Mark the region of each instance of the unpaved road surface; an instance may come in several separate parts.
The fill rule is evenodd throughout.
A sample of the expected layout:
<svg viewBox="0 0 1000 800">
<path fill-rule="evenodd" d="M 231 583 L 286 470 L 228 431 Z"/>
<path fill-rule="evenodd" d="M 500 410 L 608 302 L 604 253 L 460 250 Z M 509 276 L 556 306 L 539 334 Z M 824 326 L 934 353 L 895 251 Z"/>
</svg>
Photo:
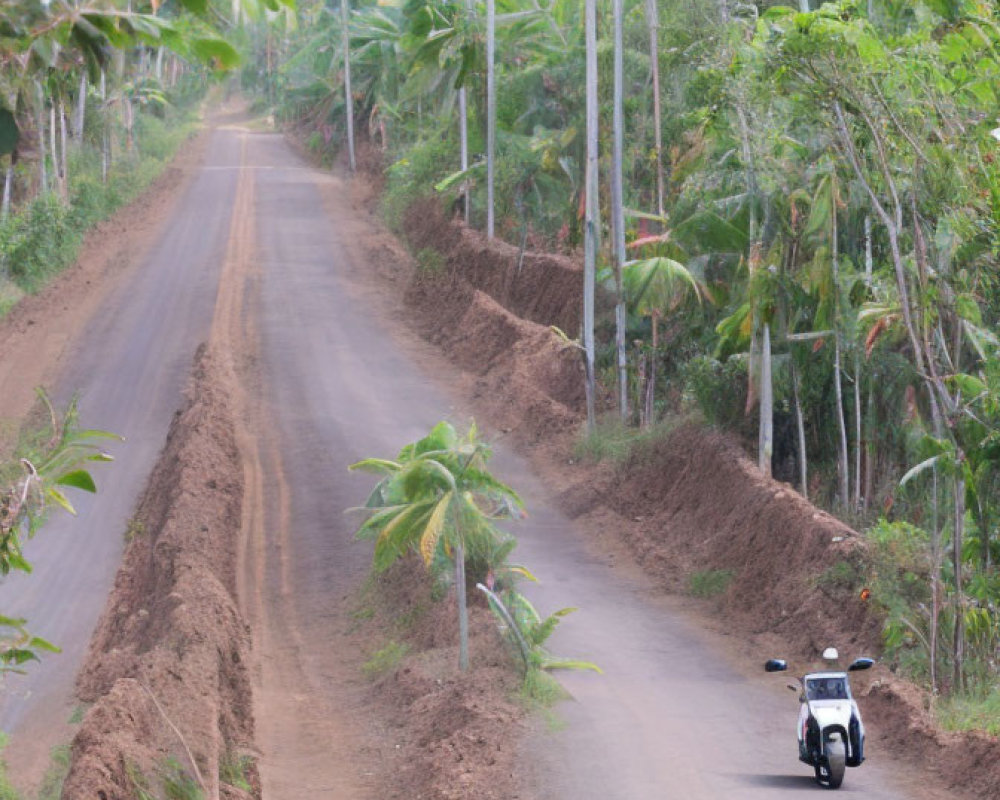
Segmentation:
<svg viewBox="0 0 1000 800">
<path fill-rule="evenodd" d="M 128 435 L 117 464 L 101 476 L 102 493 L 82 507 L 80 522 L 55 522 L 35 544 L 36 575 L 0 586 L 0 607 L 29 616 L 36 630 L 58 641 L 68 652 L 5 690 L 2 724 L 21 738 L 50 705 L 67 712 L 73 670 L 110 584 L 125 522 L 178 401 L 185 369 L 216 315 L 239 314 L 215 323 L 226 326 L 245 385 L 242 407 L 248 433 L 242 444 L 248 487 L 241 586 L 242 604 L 253 628 L 257 656 L 255 701 L 261 773 L 266 800 L 378 798 L 377 772 L 392 741 L 378 735 L 364 707 L 358 655 L 343 648 L 355 591 L 365 578 L 370 546 L 352 541 L 353 524 L 342 512 L 365 498 L 371 479 L 346 473 L 346 465 L 364 456 L 389 456 L 441 419 L 468 420 L 455 371 L 400 323 L 405 312 L 380 296 L 356 245 L 360 236 L 379 235 L 349 201 L 350 191 L 343 181 L 304 166 L 278 136 L 231 128 L 216 130 L 203 168 L 167 228 L 172 232 L 95 322 L 63 387 L 83 389 L 82 419 Z M 531 517 L 519 527 L 519 556 L 544 582 L 530 593 L 544 611 L 580 605 L 551 640 L 554 652 L 595 660 L 606 674 L 568 674 L 562 680 L 575 698 L 558 709 L 567 725 L 553 732 L 541 725 L 526 743 L 523 797 L 554 799 L 735 798 L 816 797 L 817 790 L 795 756 L 795 700 L 780 677 L 767 679 L 729 656 L 725 643 L 696 628 L 687 616 L 627 565 L 616 566 L 555 510 L 540 479 L 499 441 L 497 467 L 525 496 Z M 863 769 L 849 771 L 843 792 L 874 799 L 944 797 L 873 753 Z M 220 263 L 241 273 L 241 303 L 215 305 Z"/>
</svg>

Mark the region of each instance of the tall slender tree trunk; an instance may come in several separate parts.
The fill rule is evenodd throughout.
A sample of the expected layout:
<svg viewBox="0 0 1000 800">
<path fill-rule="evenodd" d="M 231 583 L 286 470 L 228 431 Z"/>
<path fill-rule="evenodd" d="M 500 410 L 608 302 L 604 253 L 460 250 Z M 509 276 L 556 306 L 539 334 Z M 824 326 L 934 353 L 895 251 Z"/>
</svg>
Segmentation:
<svg viewBox="0 0 1000 800">
<path fill-rule="evenodd" d="M 461 170 L 464 172 L 469 169 L 467 104 L 466 89 L 463 85 L 458 91 L 460 151 Z M 462 185 L 463 215 L 466 225 L 470 224 L 470 200 L 469 183 L 467 179 Z"/>
<path fill-rule="evenodd" d="M 794 412 L 795 416 L 798 452 L 798 459 L 800 487 L 800 491 L 803 497 L 808 500 L 808 478 L 807 455 L 803 414 L 800 395 L 800 383 L 801 379 L 794 358 L 790 358 L 791 370 Z"/>
<path fill-rule="evenodd" d="M 650 53 L 653 93 L 654 141 L 656 165 L 657 197 L 657 213 L 661 218 L 665 215 L 664 204 L 665 191 L 662 152 L 661 100 L 660 93 L 660 74 L 658 56 L 658 31 L 659 25 L 657 0 L 646 0 L 646 13 L 650 39 Z"/>
<path fill-rule="evenodd" d="M 455 548 L 455 574 L 459 623 L 459 638 L 460 642 L 459 655 L 459 667 L 462 672 L 467 671 L 469 667 L 468 620 L 465 567 L 464 546 L 460 539 Z"/>
<path fill-rule="evenodd" d="M 623 149 L 624 145 L 623 96 L 624 90 L 623 67 L 623 0 L 613 0 L 614 36 L 613 119 L 613 159 L 611 181 L 611 204 L 616 292 L 615 320 L 616 324 L 616 354 L 619 395 L 619 415 L 623 422 L 628 419 L 628 396 L 626 342 L 626 308 L 623 281 L 623 266 L 626 259 L 623 202 Z"/>
<path fill-rule="evenodd" d="M 107 185 L 111 154 L 110 151 L 110 139 L 109 124 L 106 101 L 107 96 L 106 77 L 106 71 L 102 68 L 100 74 L 99 92 L 100 94 L 102 115 L 101 154 L 101 160 L 102 182 Z"/>
<path fill-rule="evenodd" d="M 656 367 L 658 352 L 658 312 L 654 311 L 651 315 L 652 341 L 651 352 L 649 358 L 649 366 L 646 378 L 645 405 L 643 419 L 645 426 L 649 428 L 655 421 L 655 401 Z"/>
<path fill-rule="evenodd" d="M 340 8 L 341 12 L 342 44 L 344 59 L 344 80 L 349 168 L 352 173 L 356 170 L 354 128 L 354 118 L 353 97 L 351 83 L 349 26 L 349 15 L 348 0 L 341 0 Z"/>
<path fill-rule="evenodd" d="M 157 52 L 155 64 L 155 76 L 158 82 L 162 82 L 163 72 L 164 49 L 162 46 L 157 48 Z"/>
<path fill-rule="evenodd" d="M 861 362 L 860 355 L 855 351 L 854 364 L 854 420 L 855 424 L 854 437 L 854 460 L 855 474 L 853 504 L 856 513 L 860 513 L 862 506 L 862 451 L 863 447 L 862 432 L 861 370 Z"/>
<path fill-rule="evenodd" d="M 13 183 L 15 167 L 12 153 L 8 158 L 8 163 L 5 175 L 2 202 L 0 202 L 0 221 L 4 221 L 8 218 L 10 211 L 13 188 Z"/>
<path fill-rule="evenodd" d="M 495 25 L 496 19 L 495 0 L 487 0 L 487 141 L 487 238 L 493 239 L 495 231 L 495 202 L 494 197 L 495 177 L 496 119 L 497 112 L 496 104 L 495 47 Z"/>
<path fill-rule="evenodd" d="M 963 564 L 962 549 L 964 534 L 965 500 L 965 480 L 957 475 L 953 481 L 953 505 L 954 513 L 952 547 L 955 588 L 954 609 L 955 616 L 953 650 L 953 675 L 954 691 L 963 692 L 965 688 L 964 664 L 965 634 L 963 572 Z"/>
<path fill-rule="evenodd" d="M 765 321 L 763 328 L 761 347 L 761 394 L 760 398 L 761 412 L 761 421 L 759 433 L 759 468 L 769 477 L 772 473 L 773 437 L 773 394 L 770 326 Z"/>
<path fill-rule="evenodd" d="M 78 92 L 77 101 L 73 117 L 72 136 L 77 142 L 82 141 L 85 121 L 87 93 L 88 89 L 88 82 L 86 70 L 81 74 Z"/>
<path fill-rule="evenodd" d="M 54 98 L 49 107 L 49 151 L 51 155 L 52 165 L 52 178 L 54 186 L 60 196 L 63 196 L 62 179 L 60 172 L 60 162 L 57 144 L 56 104 Z"/>
<path fill-rule="evenodd" d="M 838 479 L 840 500 L 846 510 L 850 504 L 849 481 L 850 475 L 846 426 L 843 403 L 840 323 L 839 252 L 839 230 L 837 214 L 838 192 L 835 184 L 831 189 L 831 251 L 834 294 L 834 379 L 835 411 L 838 433 Z"/>
<path fill-rule="evenodd" d="M 60 99 L 58 114 L 59 118 L 61 155 L 60 156 L 61 164 L 60 168 L 61 186 L 61 191 L 64 202 L 68 200 L 68 184 L 69 180 L 68 169 L 67 124 L 66 114 L 64 101 Z"/>
<path fill-rule="evenodd" d="M 936 696 L 938 691 L 938 676 L 937 672 L 940 607 L 940 576 L 942 560 L 940 551 L 941 537 L 939 526 L 939 516 L 938 512 L 939 504 L 938 469 L 936 463 L 932 468 L 932 482 L 933 496 L 932 500 L 931 557 L 931 608 L 929 624 L 929 663 L 932 694 Z"/>
<path fill-rule="evenodd" d="M 597 83 L 596 0 L 585 0 L 586 78 L 586 158 L 585 181 L 585 237 L 583 339 L 585 355 L 587 423 L 588 431 L 593 432 L 596 426 L 595 405 L 595 351 L 594 330 L 596 259 L 598 244 L 599 210 L 598 199 L 598 112 Z"/>
<path fill-rule="evenodd" d="M 46 145 L 46 138 L 44 106 L 44 95 L 42 87 L 39 83 L 37 86 L 37 100 L 38 106 L 36 115 L 38 131 L 39 169 L 40 185 L 42 193 L 47 193 L 49 188 L 48 179 Z"/>
</svg>

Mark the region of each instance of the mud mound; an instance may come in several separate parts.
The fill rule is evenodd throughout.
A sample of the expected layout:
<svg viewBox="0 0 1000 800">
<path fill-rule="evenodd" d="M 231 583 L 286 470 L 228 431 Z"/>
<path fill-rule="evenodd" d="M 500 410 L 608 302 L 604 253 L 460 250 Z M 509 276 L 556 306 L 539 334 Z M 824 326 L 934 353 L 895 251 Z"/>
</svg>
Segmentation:
<svg viewBox="0 0 1000 800">
<path fill-rule="evenodd" d="M 926 707 L 926 694 L 915 687 L 883 672 L 864 694 L 865 714 L 875 714 L 880 722 L 879 747 L 902 753 L 932 770 L 951 788 L 971 797 L 992 800 L 1000 795 L 1000 761 L 997 757 L 997 739 L 980 732 L 951 733 L 938 729 Z"/>
<path fill-rule="evenodd" d="M 127 535 L 132 536 L 78 681 L 79 698 L 92 704 L 72 745 L 72 765 L 62 797 L 113 800 L 131 800 L 143 778 L 154 786 L 165 765 L 175 761 L 189 776 L 199 776 L 210 796 L 237 796 L 239 790 L 219 785 L 220 762 L 252 750 L 253 724 L 248 663 L 250 639 L 235 598 L 237 551 L 243 493 L 243 475 L 225 383 L 210 354 L 203 351 L 198 355 L 186 406 L 173 421 L 163 453 L 150 479 Z"/>
<path fill-rule="evenodd" d="M 700 570 L 726 570 L 733 574 L 723 599 L 724 612 L 752 633 L 778 633 L 798 656 L 812 658 L 832 643 L 846 653 L 874 652 L 880 648 L 879 622 L 860 598 L 844 593 L 822 579 L 823 571 L 840 561 L 858 563 L 864 544 L 854 531 L 825 512 L 820 511 L 788 487 L 762 475 L 735 441 L 720 434 L 691 426 L 676 431 L 666 439 L 639 450 L 612 475 L 601 503 L 622 516 L 641 514 L 640 522 L 624 526 L 625 537 L 641 563 L 664 581 L 684 590 L 687 575 Z"/>
<path fill-rule="evenodd" d="M 413 250 L 433 249 L 444 257 L 448 270 L 457 273 L 471 286 L 487 294 L 517 317 L 546 326 L 555 325 L 571 336 L 577 336 L 581 323 L 583 276 L 580 266 L 567 257 L 535 252 L 521 252 L 519 248 L 497 239 L 489 240 L 482 235 L 447 217 L 439 201 L 433 198 L 412 205 L 405 215 L 403 223 L 406 238 Z"/>
<path fill-rule="evenodd" d="M 381 597 L 378 624 L 390 632 L 398 632 L 400 615 L 406 618 L 404 639 L 411 652 L 397 667 L 373 684 L 370 699 L 394 725 L 386 732 L 393 743 L 391 754 L 393 762 L 387 798 L 427 800 L 462 800 L 473 797 L 489 800 L 510 800 L 519 796 L 515 779 L 517 744 L 526 711 L 510 699 L 520 685 L 509 649 L 498 633 L 495 618 L 484 606 L 476 605 L 477 595 L 469 596 L 470 670 L 459 674 L 455 596 L 433 600 L 426 571 L 416 557 L 401 563 L 377 580 L 375 592 Z"/>
<path fill-rule="evenodd" d="M 578 349 L 549 328 L 517 317 L 485 293 L 473 287 L 456 271 L 445 274 L 423 274 L 416 276 L 406 295 L 406 302 L 418 311 L 422 336 L 443 349 L 458 366 L 476 376 L 474 395 L 487 406 L 494 423 L 517 434 L 522 440 L 533 441 L 557 433 L 576 430 L 583 405 L 583 363 Z"/>
</svg>

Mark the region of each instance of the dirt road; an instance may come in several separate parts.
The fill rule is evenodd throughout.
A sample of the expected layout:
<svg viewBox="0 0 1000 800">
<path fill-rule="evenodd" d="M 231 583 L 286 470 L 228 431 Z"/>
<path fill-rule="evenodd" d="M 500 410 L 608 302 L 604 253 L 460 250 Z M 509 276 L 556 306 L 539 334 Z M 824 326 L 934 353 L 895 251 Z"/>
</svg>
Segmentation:
<svg viewBox="0 0 1000 800">
<path fill-rule="evenodd" d="M 220 324 L 228 328 L 245 382 L 244 412 L 249 432 L 242 444 L 247 481 L 241 595 L 255 638 L 257 731 L 266 800 L 377 798 L 377 770 L 391 741 L 375 731 L 365 708 L 359 654 L 343 648 L 355 591 L 366 575 L 370 545 L 354 542 L 343 510 L 363 499 L 371 480 L 346 473 L 346 464 L 368 455 L 390 455 L 441 419 L 468 420 L 456 372 L 400 322 L 405 312 L 380 295 L 355 245 L 373 229 L 351 206 L 343 180 L 303 166 L 278 135 L 217 129 L 203 168 L 180 206 L 161 245 L 94 323 L 61 387 L 83 389 L 83 420 L 127 434 L 129 442 L 78 523 L 53 525 L 37 542 L 35 576 L 0 586 L 0 607 L 29 616 L 35 629 L 61 643 L 68 652 L 5 691 L 2 723 L 17 739 L 67 705 L 73 668 L 109 586 L 129 510 L 159 446 L 196 345 Z M 525 745 L 524 798 L 624 798 L 815 797 L 816 789 L 794 754 L 795 701 L 780 680 L 768 680 L 731 659 L 723 642 L 697 629 L 638 573 L 587 547 L 586 538 L 555 510 L 540 479 L 499 441 L 498 468 L 525 496 L 531 516 L 520 528 L 520 557 L 544 582 L 530 593 L 544 611 L 571 605 L 582 607 L 553 637 L 553 650 L 599 662 L 606 675 L 568 674 L 562 680 L 575 699 L 558 709 L 567 726 L 553 733 L 541 726 Z M 880 799 L 950 797 L 917 785 L 873 751 L 868 765 L 847 775 L 844 792 Z M 215 286 L 225 254 L 241 273 L 239 305 L 216 304 Z"/>
</svg>

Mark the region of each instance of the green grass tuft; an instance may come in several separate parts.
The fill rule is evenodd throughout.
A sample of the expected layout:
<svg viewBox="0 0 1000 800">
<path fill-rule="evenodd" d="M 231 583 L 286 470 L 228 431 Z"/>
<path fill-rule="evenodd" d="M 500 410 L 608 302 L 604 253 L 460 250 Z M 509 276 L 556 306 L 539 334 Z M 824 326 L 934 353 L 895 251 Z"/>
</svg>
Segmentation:
<svg viewBox="0 0 1000 800">
<path fill-rule="evenodd" d="M 689 593 L 695 597 L 709 598 L 723 594 L 727 589 L 733 577 L 733 572 L 729 570 L 706 570 L 692 573 L 689 578 Z"/>
<path fill-rule="evenodd" d="M 252 757 L 245 755 L 240 755 L 228 752 L 220 761 L 219 768 L 219 776 L 221 782 L 250 793 L 252 789 L 249 778 L 249 774 L 254 762 Z"/>
<path fill-rule="evenodd" d="M 374 679 L 395 669 L 409 651 L 409 645 L 390 641 L 385 646 L 374 653 L 362 667 L 362 671 L 369 679 Z"/>
</svg>

